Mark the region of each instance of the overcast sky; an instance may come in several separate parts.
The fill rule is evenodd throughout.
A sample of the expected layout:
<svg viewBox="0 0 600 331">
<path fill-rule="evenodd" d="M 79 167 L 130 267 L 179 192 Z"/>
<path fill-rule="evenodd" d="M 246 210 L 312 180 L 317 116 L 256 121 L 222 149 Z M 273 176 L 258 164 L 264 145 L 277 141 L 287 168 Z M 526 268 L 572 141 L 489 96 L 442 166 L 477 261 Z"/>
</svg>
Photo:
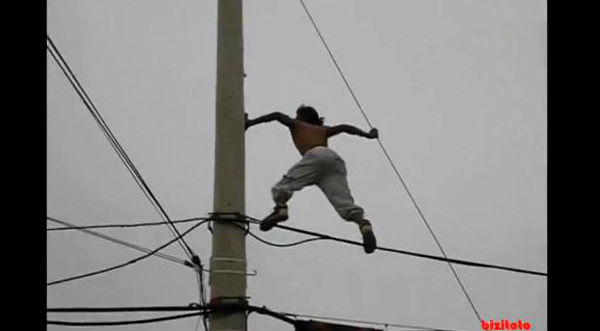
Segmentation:
<svg viewBox="0 0 600 331">
<path fill-rule="evenodd" d="M 544 0 L 376 0 L 307 0 L 306 2 L 371 121 L 449 257 L 547 271 L 546 19 Z M 112 130 L 172 219 L 204 216 L 212 210 L 216 61 L 216 1 L 169 0 L 52 0 L 48 2 L 48 31 Z M 323 241 L 285 249 L 270 247 L 247 238 L 248 270 L 256 269 L 259 275 L 247 278 L 250 303 L 279 311 L 478 331 L 481 327 L 446 263 L 382 252 L 366 255 L 361 248 Z M 369 129 L 297 0 L 257 0 L 244 2 L 245 111 L 252 117 L 276 110 L 292 115 L 300 103 L 313 105 L 328 124 L 347 123 Z M 160 220 L 159 216 L 124 167 L 50 55 L 47 59 L 47 215 L 81 225 Z M 437 255 L 441 254 L 375 140 L 339 135 L 329 143 L 346 161 L 352 194 L 373 224 L 379 245 Z M 48 306 L 101 306 L 186 305 L 199 300 L 195 275 L 188 268 L 152 257 L 134 265 L 104 275 L 48 287 Z M 495 270 L 455 266 L 483 319 L 528 320 L 536 330 L 547 330 L 547 278 Z M 299 157 L 284 126 L 274 123 L 254 127 L 246 133 L 246 214 L 264 217 L 272 207 L 270 188 Z M 82 233 L 48 232 L 48 281 L 119 264 L 142 253 Z M 318 189 L 313 187 L 297 193 L 290 202 L 290 225 L 360 241 L 356 227 L 341 220 Z M 104 230 L 106 234 L 152 249 L 173 238 L 166 227 Z M 211 254 L 210 233 L 203 226 L 186 240 L 207 264 Z M 264 316 L 250 315 L 249 330 L 291 330 L 290 326 Z M 143 326 L 144 330 L 193 330 L 196 318 Z M 303 237 L 275 229 L 259 235 L 277 242 L 289 242 Z M 91 315 L 52 315 L 52 319 L 101 319 Z M 164 252 L 184 258 L 181 248 L 175 244 Z M 119 327 L 119 331 L 140 330 L 141 326 Z M 117 320 L 148 315 L 115 315 Z M 48 331 L 70 329 L 48 325 Z"/>
</svg>

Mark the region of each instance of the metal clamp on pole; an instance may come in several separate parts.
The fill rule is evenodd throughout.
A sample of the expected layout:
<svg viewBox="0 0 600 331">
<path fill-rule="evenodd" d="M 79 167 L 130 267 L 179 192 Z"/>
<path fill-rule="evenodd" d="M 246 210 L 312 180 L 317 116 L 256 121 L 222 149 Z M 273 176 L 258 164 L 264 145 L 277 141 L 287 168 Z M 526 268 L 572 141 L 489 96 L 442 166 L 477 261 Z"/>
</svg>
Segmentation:
<svg viewBox="0 0 600 331">
<path fill-rule="evenodd" d="M 220 221 L 237 222 L 244 223 L 246 236 L 249 230 L 249 223 L 247 217 L 242 214 L 238 212 L 213 212 L 208 214 L 211 216 L 209 217 L 208 228 L 211 233 L 215 233 L 213 232 L 212 221 Z"/>
<path fill-rule="evenodd" d="M 255 269 L 251 274 L 246 271 L 246 261 L 242 259 L 227 257 L 213 256 L 210 260 L 211 269 L 205 269 L 203 270 L 210 273 L 209 282 L 211 282 L 211 280 L 215 274 L 228 274 L 233 275 L 254 276 L 258 275 Z"/>
</svg>

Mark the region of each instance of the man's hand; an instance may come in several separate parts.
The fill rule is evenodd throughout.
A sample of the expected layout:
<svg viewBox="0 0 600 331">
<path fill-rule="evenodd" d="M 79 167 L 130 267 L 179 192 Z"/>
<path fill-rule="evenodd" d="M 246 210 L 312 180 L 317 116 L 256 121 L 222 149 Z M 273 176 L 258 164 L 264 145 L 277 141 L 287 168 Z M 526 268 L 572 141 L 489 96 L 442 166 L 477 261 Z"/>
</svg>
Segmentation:
<svg viewBox="0 0 600 331">
<path fill-rule="evenodd" d="M 376 128 L 372 128 L 369 132 L 368 134 L 368 138 L 372 139 L 376 139 L 379 138 L 378 130 Z"/>
</svg>

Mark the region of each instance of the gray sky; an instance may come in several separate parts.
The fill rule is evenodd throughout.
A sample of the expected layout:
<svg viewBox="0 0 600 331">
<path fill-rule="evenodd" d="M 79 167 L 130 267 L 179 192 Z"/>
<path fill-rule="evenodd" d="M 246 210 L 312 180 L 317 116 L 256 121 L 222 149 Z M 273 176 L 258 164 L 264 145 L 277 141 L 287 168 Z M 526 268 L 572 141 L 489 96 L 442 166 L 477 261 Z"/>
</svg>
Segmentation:
<svg viewBox="0 0 600 331">
<path fill-rule="evenodd" d="M 370 119 L 449 256 L 542 271 L 547 270 L 546 181 L 547 170 L 546 135 L 546 21 L 544 0 L 385 0 L 371 1 L 314 0 L 306 2 Z M 48 31 L 129 155 L 173 220 L 204 215 L 212 209 L 216 47 L 216 1 L 95 0 L 48 0 Z M 446 263 L 381 252 L 366 256 L 361 249 L 324 241 L 281 250 L 247 239 L 248 270 L 257 269 L 258 275 L 247 280 L 251 303 L 280 311 L 469 330 L 481 329 Z M 346 123 L 368 128 L 297 0 L 264 0 L 244 2 L 245 108 L 251 117 L 276 110 L 292 115 L 299 103 L 313 104 L 329 124 Z M 159 220 L 157 214 L 132 179 L 48 53 L 47 165 L 48 215 L 81 225 Z M 331 140 L 329 145 L 346 159 L 353 196 L 373 222 L 379 245 L 439 255 L 438 249 L 375 141 L 341 135 Z M 101 276 L 48 287 L 48 306 L 186 305 L 198 301 L 196 278 L 188 268 L 151 258 L 132 266 Z M 455 267 L 484 319 L 528 320 L 536 330 L 547 330 L 547 278 L 459 266 Z M 260 218 L 271 210 L 270 187 L 299 157 L 282 125 L 267 124 L 251 128 L 246 134 L 246 213 Z M 48 281 L 110 266 L 138 256 L 138 252 L 77 232 L 48 233 Z M 308 187 L 291 199 L 289 225 L 359 240 L 356 227 L 342 221 L 318 189 Z M 107 230 L 103 232 L 152 249 L 173 238 L 166 227 Z M 192 233 L 187 241 L 206 263 L 210 257 L 210 234 L 204 227 Z M 248 329 L 267 331 L 292 328 L 266 317 L 251 315 Z M 145 330 L 193 330 L 195 318 L 144 326 Z M 288 242 L 301 237 L 276 229 L 261 236 L 277 242 Z M 185 256 L 177 244 L 165 252 L 181 257 Z M 78 315 L 73 317 L 95 321 L 100 315 Z M 139 325 L 119 330 L 140 330 Z M 50 331 L 64 328 L 48 325 Z"/>
</svg>

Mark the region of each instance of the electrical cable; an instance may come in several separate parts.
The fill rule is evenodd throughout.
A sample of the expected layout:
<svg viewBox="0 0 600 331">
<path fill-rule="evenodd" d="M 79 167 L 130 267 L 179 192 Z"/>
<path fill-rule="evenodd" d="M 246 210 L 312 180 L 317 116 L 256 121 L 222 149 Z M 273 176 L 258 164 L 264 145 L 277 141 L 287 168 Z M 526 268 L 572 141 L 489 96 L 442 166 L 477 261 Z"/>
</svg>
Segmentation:
<svg viewBox="0 0 600 331">
<path fill-rule="evenodd" d="M 462 331 L 460 330 L 454 330 L 437 328 L 425 326 L 419 326 L 403 324 L 386 322 L 379 322 L 344 318 L 323 316 L 304 314 L 289 313 L 285 312 L 279 312 L 285 316 L 309 318 L 316 318 L 316 319 L 333 321 L 342 322 L 355 323 L 369 325 L 374 325 L 391 327 L 400 328 L 409 328 L 426 331 L 428 330 L 441 331 Z"/>
<path fill-rule="evenodd" d="M 60 220 L 47 216 L 47 220 L 67 226 L 71 229 L 75 229 L 90 235 L 128 247 L 142 252 L 147 253 L 151 252 L 153 250 L 134 244 L 100 233 L 82 228 L 65 221 Z M 154 255 L 157 257 L 161 258 L 184 265 L 189 267 L 192 266 L 188 261 L 160 252 L 156 252 Z M 161 222 L 160 225 L 164 225 Z"/>
<path fill-rule="evenodd" d="M 177 242 L 184 251 L 192 263 L 200 267 L 199 273 L 202 274 L 200 259 L 187 243 L 160 203 L 139 172 L 112 132 L 91 100 L 66 62 L 66 61 L 48 34 L 47 36 L 47 48 L 56 62 L 59 66 L 86 106 L 113 148 L 132 176 L 137 184 L 165 222 L 173 235 L 178 239 Z M 74 277 L 72 277 L 48 284 L 49 285 L 82 278 L 110 271 L 129 264 L 127 263 L 122 265 Z M 202 275 L 200 275 L 199 284 L 200 289 L 203 290 Z"/>
<path fill-rule="evenodd" d="M 432 255 L 397 249 L 378 246 L 376 250 L 386 251 L 401 254 L 439 261 L 450 262 L 457 264 L 468 266 L 484 268 L 489 268 L 527 274 L 543 276 L 547 276 L 547 273 L 498 265 L 476 262 Z M 363 247 L 363 244 L 359 242 L 342 238 L 332 236 L 320 233 L 278 224 L 276 224 L 275 227 L 285 230 L 317 237 L 325 240 L 329 240 L 344 243 Z M 249 221 L 250 224 L 259 224 L 260 220 L 249 216 L 245 216 Z"/>
<path fill-rule="evenodd" d="M 310 238 L 290 243 L 275 243 L 264 239 L 258 236 L 248 229 L 246 229 L 241 226 L 237 224 L 232 224 L 235 226 L 243 230 L 248 234 L 257 240 L 267 245 L 273 246 L 275 247 L 284 248 L 291 247 L 310 242 L 315 241 L 321 240 L 325 240 L 325 238 Z"/>
<path fill-rule="evenodd" d="M 274 243 L 261 238 L 256 235 L 250 231 L 248 231 L 248 235 L 249 234 L 254 238 L 261 242 L 271 246 L 283 248 L 291 247 L 310 242 L 315 241 L 321 240 L 325 240 L 327 238 L 310 238 L 291 243 L 287 243 L 283 244 L 279 243 Z"/>
<path fill-rule="evenodd" d="M 300 317 L 314 319 L 352 323 L 368 325 L 374 325 L 399 328 L 407 328 L 419 330 L 456 331 L 462 330 L 449 329 L 426 326 L 420 326 L 405 324 L 386 322 L 380 322 L 364 320 L 333 317 L 272 311 L 264 306 L 260 307 L 251 305 L 243 306 L 217 306 L 213 305 L 195 306 L 189 305 L 187 306 L 154 306 L 132 307 L 73 307 L 47 308 L 47 313 L 112 313 L 135 312 L 178 312 L 201 311 L 208 315 L 211 311 L 220 309 L 236 311 L 239 310 L 245 310 L 249 312 L 254 312 L 271 316 L 292 324 Z"/>
<path fill-rule="evenodd" d="M 542 276 L 547 276 L 547 273 L 543 272 L 491 264 L 458 259 L 449 258 L 392 248 L 378 246 L 377 250 L 385 251 L 445 262 L 449 261 L 456 264 L 474 267 L 490 268 L 520 273 Z M 249 230 L 248 233 L 256 239 L 268 245 L 276 247 L 289 247 L 298 245 L 315 240 L 329 240 L 336 241 L 353 245 L 362 246 L 362 243 L 342 238 L 333 237 L 325 234 L 320 233 L 278 224 L 275 226 L 281 229 L 308 235 L 315 237 L 287 244 L 274 243 L 261 238 Z M 55 228 L 48 230 L 74 230 L 95 228 L 122 227 L 131 227 L 144 226 L 163 225 L 162 221 L 155 223 L 145 223 L 123 224 L 104 225 L 78 226 Z M 240 218 L 245 218 L 245 222 L 252 224 L 259 224 L 261 220 L 250 216 L 241 215 Z M 186 222 L 202 220 L 210 220 L 215 218 L 209 217 L 199 217 L 173 222 Z"/>
<path fill-rule="evenodd" d="M 49 320 L 45 322 L 48 324 L 54 325 L 71 326 L 112 326 L 123 325 L 142 324 L 153 323 L 172 320 L 180 319 L 202 315 L 207 314 L 204 312 L 194 312 L 196 313 L 191 313 L 174 315 L 156 318 L 144 319 L 133 320 L 117 321 L 95 321 L 77 322 L 65 321 Z"/>
<path fill-rule="evenodd" d="M 93 276 L 109 272 L 117 269 L 122 268 L 140 261 L 149 257 L 153 255 L 163 249 L 167 247 L 179 239 L 179 237 L 182 237 L 186 235 L 196 228 L 208 221 L 206 220 L 194 225 L 185 231 L 177 237 L 164 244 L 160 246 L 154 250 L 146 254 L 131 260 L 114 266 L 91 272 L 75 276 L 65 278 L 47 283 L 47 286 L 49 286 L 72 281 Z"/>
<path fill-rule="evenodd" d="M 88 225 L 90 226 L 69 226 L 49 228 L 46 229 L 47 232 L 65 231 L 72 230 L 96 229 L 103 228 L 128 228 L 141 227 L 156 226 L 160 226 L 164 225 L 164 222 L 144 222 L 140 223 L 114 224 Z M 171 221 L 176 224 L 195 222 L 205 220 L 210 218 L 206 217 L 196 217 L 185 219 Z"/>
<path fill-rule="evenodd" d="M 177 228 L 172 222 L 166 212 L 149 187 L 114 135 L 85 91 L 74 74 L 71 70 L 66 61 L 48 34 L 47 37 L 47 48 L 50 53 L 80 97 L 86 107 L 94 118 L 111 145 L 146 196 L 161 216 L 175 237 L 181 237 Z M 178 242 L 190 259 L 196 255 L 186 242 L 183 240 Z"/>
</svg>

